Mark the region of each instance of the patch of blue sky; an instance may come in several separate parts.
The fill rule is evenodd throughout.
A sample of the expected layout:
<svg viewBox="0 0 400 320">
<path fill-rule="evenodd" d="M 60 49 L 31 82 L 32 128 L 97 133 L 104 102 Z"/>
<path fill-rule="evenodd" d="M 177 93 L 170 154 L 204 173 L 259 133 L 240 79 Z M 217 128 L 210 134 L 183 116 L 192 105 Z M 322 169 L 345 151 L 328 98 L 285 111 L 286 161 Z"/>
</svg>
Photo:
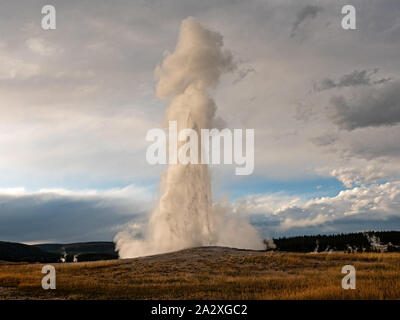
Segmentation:
<svg viewBox="0 0 400 320">
<path fill-rule="evenodd" d="M 319 177 L 315 178 L 294 180 L 280 181 L 267 179 L 259 177 L 255 177 L 253 178 L 240 180 L 236 183 L 231 181 L 227 184 L 222 184 L 217 192 L 221 195 L 228 194 L 232 200 L 252 194 L 267 194 L 282 193 L 287 195 L 300 196 L 303 198 L 308 199 L 320 197 L 332 197 L 337 195 L 342 190 L 346 189 L 340 181 L 334 178 Z"/>
</svg>

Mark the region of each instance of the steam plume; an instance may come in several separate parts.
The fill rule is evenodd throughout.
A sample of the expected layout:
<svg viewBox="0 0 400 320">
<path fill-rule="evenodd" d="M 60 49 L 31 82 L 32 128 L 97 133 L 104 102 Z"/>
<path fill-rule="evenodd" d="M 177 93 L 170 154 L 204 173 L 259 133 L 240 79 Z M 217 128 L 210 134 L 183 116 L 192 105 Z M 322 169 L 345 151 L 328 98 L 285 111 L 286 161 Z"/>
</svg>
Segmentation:
<svg viewBox="0 0 400 320">
<path fill-rule="evenodd" d="M 261 249 L 263 247 L 256 230 L 245 221 L 235 219 L 229 214 L 230 208 L 228 204 L 219 204 L 213 206 L 211 198 L 211 185 L 208 165 L 202 164 L 170 164 L 167 171 L 163 174 L 160 188 L 161 196 L 157 207 L 151 216 L 147 230 L 143 237 L 139 240 L 133 227 L 116 235 L 115 241 L 121 258 L 133 257 L 167 252 L 195 246 L 216 245 Z M 182 22 L 178 42 L 173 53 L 167 53 L 161 65 L 156 68 L 155 72 L 158 82 L 156 91 L 159 98 L 170 99 L 170 104 L 166 113 L 166 121 L 176 121 L 178 126 L 178 132 L 185 128 L 195 129 L 200 137 L 200 129 L 214 128 L 216 105 L 206 90 L 216 86 L 222 74 L 232 71 L 235 67 L 231 53 L 223 48 L 223 37 L 218 33 L 207 29 L 190 16 Z"/>
</svg>

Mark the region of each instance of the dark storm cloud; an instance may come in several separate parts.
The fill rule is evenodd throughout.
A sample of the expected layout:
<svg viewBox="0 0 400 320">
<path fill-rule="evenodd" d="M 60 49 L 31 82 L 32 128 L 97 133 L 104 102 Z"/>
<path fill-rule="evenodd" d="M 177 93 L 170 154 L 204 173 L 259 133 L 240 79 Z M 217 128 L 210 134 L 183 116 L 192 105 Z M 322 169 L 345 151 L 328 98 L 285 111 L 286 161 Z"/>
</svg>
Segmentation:
<svg viewBox="0 0 400 320">
<path fill-rule="evenodd" d="M 348 74 L 343 75 L 338 81 L 336 81 L 330 78 L 326 78 L 321 81 L 322 82 L 318 84 L 314 87 L 317 91 L 321 91 L 331 89 L 333 88 L 352 87 L 375 84 L 382 84 L 391 80 L 391 78 L 384 78 L 376 80 L 373 79 L 373 75 L 375 75 L 378 71 L 378 69 L 374 69 L 373 71 L 364 70 L 358 71 L 360 70 L 355 70 Z"/>
<path fill-rule="evenodd" d="M 371 127 L 388 126 L 398 124 L 400 121 L 400 81 L 386 84 L 384 87 L 377 89 L 373 89 L 367 92 L 363 92 L 358 99 L 353 101 L 342 96 L 335 96 L 331 99 L 333 110 L 329 116 L 332 121 L 341 128 L 350 131 L 358 128 Z"/>
<path fill-rule="evenodd" d="M 314 19 L 317 15 L 317 14 L 323 10 L 323 8 L 319 6 L 315 5 L 308 5 L 304 7 L 297 13 L 296 19 L 292 26 L 291 37 L 295 36 L 297 31 L 299 27 L 304 21 Z"/>
<path fill-rule="evenodd" d="M 370 135 L 367 136 L 362 134 L 359 138 L 352 141 L 348 147 L 343 151 L 343 156 L 347 158 L 357 157 L 368 160 L 376 159 L 377 158 L 382 159 L 386 159 L 387 163 L 391 163 L 393 165 L 399 162 L 400 152 L 400 145 L 398 141 L 398 134 L 399 130 L 397 128 L 393 128 L 393 130 L 382 133 L 378 136 L 371 137 Z"/>
<path fill-rule="evenodd" d="M 119 226 L 129 221 L 141 214 L 141 209 L 137 206 L 128 207 L 121 199 L 112 200 L 99 196 L 70 196 L 53 194 L 35 194 L 22 195 L 0 195 L 0 240 L 20 242 L 71 242 L 101 240 L 112 240 Z"/>
</svg>

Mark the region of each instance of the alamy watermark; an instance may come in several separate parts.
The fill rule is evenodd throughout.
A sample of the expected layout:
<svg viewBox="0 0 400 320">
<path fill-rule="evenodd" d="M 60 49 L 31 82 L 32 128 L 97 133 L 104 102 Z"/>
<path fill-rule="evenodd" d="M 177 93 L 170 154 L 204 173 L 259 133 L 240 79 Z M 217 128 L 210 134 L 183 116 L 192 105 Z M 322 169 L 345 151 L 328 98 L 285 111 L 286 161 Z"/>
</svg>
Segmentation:
<svg viewBox="0 0 400 320">
<path fill-rule="evenodd" d="M 350 265 L 344 265 L 341 272 L 344 274 L 346 274 L 347 275 L 343 277 L 342 282 L 342 288 L 346 290 L 351 289 L 356 289 L 356 271 L 354 266 Z"/>
<path fill-rule="evenodd" d="M 354 6 L 352 5 L 346 5 L 342 7 L 341 13 L 345 15 L 342 19 L 341 25 L 344 30 L 355 30 L 356 28 L 356 10 Z"/>
<path fill-rule="evenodd" d="M 55 30 L 56 28 L 56 10 L 54 6 L 52 5 L 47 5 L 43 6 L 41 11 L 45 16 L 42 17 L 41 25 L 43 30 Z"/>
<path fill-rule="evenodd" d="M 341 21 L 341 25 L 344 30 L 356 30 L 356 8 L 352 5 L 348 4 L 341 7 L 341 13 L 344 15 Z M 41 12 L 44 16 L 42 18 L 41 25 L 43 30 L 56 30 L 56 10 L 55 6 L 51 5 L 46 5 L 42 7 Z"/>
<path fill-rule="evenodd" d="M 169 121 L 168 134 L 168 142 L 167 139 L 167 134 L 163 129 L 157 128 L 149 130 L 146 136 L 147 141 L 154 142 L 147 148 L 146 155 L 146 159 L 149 164 L 181 164 L 185 165 L 190 164 L 236 164 L 235 175 L 249 175 L 253 173 L 254 169 L 254 129 L 207 129 L 200 129 L 200 136 L 197 130 L 186 128 L 178 131 L 177 121 Z M 221 158 L 221 148 L 223 151 L 223 162 Z"/>
<path fill-rule="evenodd" d="M 46 265 L 42 267 L 41 273 L 46 274 L 42 279 L 42 283 L 41 281 L 42 287 L 45 290 L 51 289 L 54 290 L 56 289 L 56 271 L 54 266 L 50 265 Z"/>
</svg>

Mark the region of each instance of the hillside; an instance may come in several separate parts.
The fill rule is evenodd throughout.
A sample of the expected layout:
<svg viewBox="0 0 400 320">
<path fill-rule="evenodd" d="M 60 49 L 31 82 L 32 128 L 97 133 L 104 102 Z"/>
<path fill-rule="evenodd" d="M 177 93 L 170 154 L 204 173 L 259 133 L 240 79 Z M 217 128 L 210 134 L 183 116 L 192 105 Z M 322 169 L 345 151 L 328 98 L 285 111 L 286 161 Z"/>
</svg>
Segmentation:
<svg viewBox="0 0 400 320">
<path fill-rule="evenodd" d="M 65 258 L 67 262 L 72 262 L 75 256 L 80 261 L 92 261 L 103 260 L 118 259 L 118 255 L 114 250 L 114 243 L 110 242 L 91 242 L 83 243 L 61 244 L 49 244 L 29 245 L 18 243 L 0 241 L 0 261 L 21 262 L 59 262 L 61 257 Z"/>
<path fill-rule="evenodd" d="M 0 241 L 0 260 L 16 262 L 24 261 L 29 262 L 55 262 L 58 260 L 59 256 L 53 253 L 44 251 L 39 248 L 32 246 L 18 243 L 6 242 Z"/>
</svg>

